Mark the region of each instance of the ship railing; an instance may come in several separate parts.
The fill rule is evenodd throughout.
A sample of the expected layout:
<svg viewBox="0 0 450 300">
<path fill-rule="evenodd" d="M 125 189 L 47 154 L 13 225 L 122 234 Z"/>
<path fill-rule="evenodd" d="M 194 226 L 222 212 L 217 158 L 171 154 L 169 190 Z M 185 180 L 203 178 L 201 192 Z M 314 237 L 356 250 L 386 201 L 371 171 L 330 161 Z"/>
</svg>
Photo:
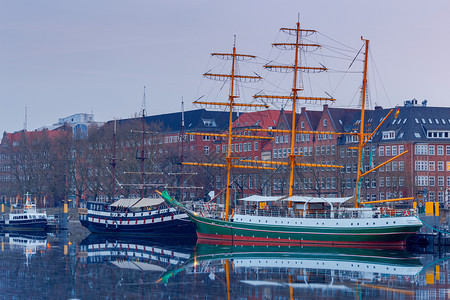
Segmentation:
<svg viewBox="0 0 450 300">
<path fill-rule="evenodd" d="M 340 219 L 345 219 L 376 218 L 402 217 L 413 216 L 415 215 L 415 209 L 399 209 L 377 210 L 366 209 L 353 211 L 344 209 L 335 211 L 325 210 L 302 210 L 282 209 L 269 209 L 271 210 L 264 209 L 240 208 L 236 208 L 235 214 L 270 217 L 290 217 L 295 218 Z"/>
</svg>

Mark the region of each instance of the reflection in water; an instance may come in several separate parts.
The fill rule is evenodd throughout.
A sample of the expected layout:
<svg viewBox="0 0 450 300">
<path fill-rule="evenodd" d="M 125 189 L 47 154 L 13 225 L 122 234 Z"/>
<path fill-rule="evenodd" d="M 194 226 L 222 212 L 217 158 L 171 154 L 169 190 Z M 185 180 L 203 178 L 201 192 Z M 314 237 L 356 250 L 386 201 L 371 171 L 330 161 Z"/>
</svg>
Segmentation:
<svg viewBox="0 0 450 300">
<path fill-rule="evenodd" d="M 201 244 L 195 245 L 194 241 L 171 237 L 160 240 L 91 235 L 82 241 L 70 241 L 71 236 L 66 233 L 40 236 L 11 234 L 0 234 L 1 247 L 0 258 L 0 299 L 22 298 L 31 299 L 66 299 L 70 298 L 87 299 L 97 298 L 180 299 L 276 299 L 280 299 L 385 298 L 424 299 L 448 297 L 447 260 L 436 255 L 422 254 L 419 259 L 408 252 L 366 249 L 289 247 L 239 246 L 221 246 Z"/>
<path fill-rule="evenodd" d="M 197 244 L 196 253 L 181 269 L 167 273 L 162 277 L 162 281 L 167 283 L 174 279 L 176 274 L 182 271 L 192 275 L 206 274 L 211 281 L 219 278 L 226 283 L 227 289 L 224 293 L 230 293 L 232 298 L 239 296 L 251 297 L 261 295 L 265 298 L 270 299 L 277 295 L 281 295 L 285 297 L 353 297 L 359 294 L 366 296 L 373 296 L 385 293 L 396 293 L 408 295 L 413 295 L 412 289 L 415 283 L 414 278 L 422 271 L 422 266 L 418 258 L 412 257 L 408 252 L 400 251 L 373 250 L 367 249 L 296 247 L 234 246 L 229 247 L 201 244 Z M 227 272 L 228 265 L 231 265 L 231 270 Z"/>
<path fill-rule="evenodd" d="M 47 245 L 47 235 L 43 232 L 35 232 L 27 233 L 23 232 L 19 234 L 20 233 L 10 233 L 8 232 L 4 233 L 2 232 L 0 236 L 2 243 L 2 251 L 4 251 L 4 245 L 6 244 L 10 246 L 10 248 L 24 253 L 26 259 L 25 263 L 27 266 L 30 261 L 31 257 L 37 253 L 37 251 L 45 250 Z"/>
<path fill-rule="evenodd" d="M 195 244 L 195 239 L 182 237 L 173 238 L 166 240 L 161 239 L 157 240 L 153 239 L 122 237 L 90 234 L 89 237 L 82 241 L 78 254 L 81 263 L 103 263 L 108 262 L 117 267 L 127 269 L 131 269 L 145 271 L 166 272 L 168 268 L 172 268 L 179 267 L 190 258 L 190 254 L 189 250 L 192 250 Z M 181 248 L 185 252 L 180 252 L 178 248 Z"/>
</svg>

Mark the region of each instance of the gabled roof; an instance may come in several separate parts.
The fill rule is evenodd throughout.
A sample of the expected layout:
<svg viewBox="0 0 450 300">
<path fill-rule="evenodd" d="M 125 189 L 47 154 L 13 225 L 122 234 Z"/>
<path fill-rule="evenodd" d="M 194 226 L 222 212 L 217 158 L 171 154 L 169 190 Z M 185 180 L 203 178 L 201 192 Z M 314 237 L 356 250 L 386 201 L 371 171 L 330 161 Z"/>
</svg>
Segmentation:
<svg viewBox="0 0 450 300">
<path fill-rule="evenodd" d="M 280 114 L 280 110 L 264 110 L 262 111 L 258 111 L 241 114 L 233 123 L 233 128 L 237 128 L 256 127 L 263 129 L 267 129 L 270 127 L 276 127 Z"/>
<path fill-rule="evenodd" d="M 318 126 L 320 119 L 322 115 L 322 111 L 311 111 L 305 110 L 304 113 L 311 130 L 316 130 Z"/>
<path fill-rule="evenodd" d="M 360 115 L 360 110 L 356 109 L 340 108 L 333 108 L 329 107 L 327 110 L 332 124 L 333 124 L 333 127 L 336 132 L 347 132 L 351 129 L 349 128 L 344 128 L 346 124 L 350 125 L 351 124 L 351 120 L 355 118 L 355 115 L 358 116 Z"/>
<path fill-rule="evenodd" d="M 282 110 L 284 111 L 280 111 L 280 116 L 278 120 L 277 127 L 277 129 L 280 129 L 278 123 L 282 122 L 281 121 L 285 123 L 287 127 L 284 129 L 290 130 L 292 125 L 292 111 L 286 111 Z M 297 113 L 296 116 L 296 123 L 295 125 L 296 127 L 300 118 L 300 114 Z"/>
</svg>

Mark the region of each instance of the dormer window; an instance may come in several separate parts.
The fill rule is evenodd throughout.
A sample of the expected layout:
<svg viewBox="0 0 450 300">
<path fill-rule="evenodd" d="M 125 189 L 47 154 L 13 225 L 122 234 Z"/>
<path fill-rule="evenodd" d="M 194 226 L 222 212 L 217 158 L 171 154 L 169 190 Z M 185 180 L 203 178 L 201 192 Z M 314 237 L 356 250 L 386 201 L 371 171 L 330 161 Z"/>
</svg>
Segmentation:
<svg viewBox="0 0 450 300">
<path fill-rule="evenodd" d="M 214 119 L 202 119 L 203 123 L 205 127 L 217 127 L 216 123 Z"/>
<path fill-rule="evenodd" d="M 395 131 L 383 131 L 382 134 L 383 134 L 382 137 L 383 140 L 394 139 L 395 139 Z"/>
</svg>

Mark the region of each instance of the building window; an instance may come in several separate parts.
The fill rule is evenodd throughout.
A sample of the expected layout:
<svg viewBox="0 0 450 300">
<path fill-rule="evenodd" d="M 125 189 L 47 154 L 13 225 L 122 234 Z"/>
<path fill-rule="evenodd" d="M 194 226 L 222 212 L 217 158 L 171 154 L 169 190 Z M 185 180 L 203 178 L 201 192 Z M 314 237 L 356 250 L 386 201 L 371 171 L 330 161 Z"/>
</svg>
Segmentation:
<svg viewBox="0 0 450 300">
<path fill-rule="evenodd" d="M 429 161 L 429 171 L 435 171 L 435 161 Z"/>
<path fill-rule="evenodd" d="M 254 151 L 258 151 L 258 142 L 254 142 Z"/>
<path fill-rule="evenodd" d="M 443 191 L 439 191 L 438 194 L 438 201 L 441 203 L 445 202 L 444 201 L 444 193 Z"/>
<path fill-rule="evenodd" d="M 379 187 L 384 187 L 384 177 L 380 177 L 379 180 Z"/>
<path fill-rule="evenodd" d="M 399 171 L 402 171 L 400 172 L 404 171 L 404 161 L 400 161 L 398 162 L 399 166 Z"/>
<path fill-rule="evenodd" d="M 444 146 L 440 145 L 438 146 L 437 147 L 437 155 L 440 156 L 444 155 Z"/>
<path fill-rule="evenodd" d="M 204 155 L 209 155 L 209 146 L 205 146 L 203 147 L 204 153 Z"/>
<path fill-rule="evenodd" d="M 399 186 L 402 186 L 400 187 L 404 186 L 404 177 L 399 177 Z"/>
<path fill-rule="evenodd" d="M 446 155 L 449 156 L 450 156 L 450 146 L 446 146 Z"/>
<path fill-rule="evenodd" d="M 273 158 L 276 159 L 277 159 L 277 149 L 274 149 L 273 152 Z"/>
<path fill-rule="evenodd" d="M 435 146 L 433 145 L 429 145 L 429 155 L 435 155 Z"/>
<path fill-rule="evenodd" d="M 442 161 L 438 161 L 438 167 L 437 171 L 441 172 L 444 171 L 444 162 Z"/>
<path fill-rule="evenodd" d="M 416 176 L 416 185 L 419 186 L 428 186 L 428 176 Z"/>
<path fill-rule="evenodd" d="M 305 124 L 302 120 L 301 124 L 301 128 L 304 129 L 305 128 Z"/>
<path fill-rule="evenodd" d="M 435 198 L 435 193 L 434 191 L 430 191 L 428 194 L 429 201 L 433 201 L 433 203 L 436 199 Z"/>
<path fill-rule="evenodd" d="M 396 156 L 398 154 L 397 151 L 397 146 L 392 146 L 392 156 Z"/>
<path fill-rule="evenodd" d="M 379 149 L 379 156 L 384 156 L 384 146 L 380 146 Z"/>
<path fill-rule="evenodd" d="M 415 171 L 428 171 L 428 161 L 416 161 L 415 164 Z"/>
<path fill-rule="evenodd" d="M 208 135 L 204 135 L 203 137 L 203 141 L 210 141 L 210 136 Z"/>
<path fill-rule="evenodd" d="M 444 176 L 438 176 L 438 186 L 443 187 L 444 185 Z"/>
<path fill-rule="evenodd" d="M 220 153 L 220 145 L 217 145 L 216 148 L 216 153 Z"/>
<path fill-rule="evenodd" d="M 415 147 L 415 154 L 418 155 L 427 155 L 428 153 L 428 149 L 427 145 L 420 144 L 416 144 Z"/>
<path fill-rule="evenodd" d="M 326 127 L 327 127 L 327 119 L 324 119 L 323 122 L 323 126 Z"/>
<path fill-rule="evenodd" d="M 371 188 L 376 188 L 376 181 L 377 183 L 376 179 L 372 179 L 371 182 Z"/>
<path fill-rule="evenodd" d="M 390 146 L 386 146 L 385 149 L 385 155 L 387 156 L 391 156 L 391 150 Z"/>
<path fill-rule="evenodd" d="M 346 173 L 351 173 L 351 165 L 352 164 L 348 163 L 346 165 Z"/>
<path fill-rule="evenodd" d="M 252 151 L 252 145 L 250 141 L 248 144 L 248 150 L 249 152 Z"/>
<path fill-rule="evenodd" d="M 434 176 L 430 176 L 429 179 L 429 186 L 435 186 L 435 177 Z"/>
</svg>

